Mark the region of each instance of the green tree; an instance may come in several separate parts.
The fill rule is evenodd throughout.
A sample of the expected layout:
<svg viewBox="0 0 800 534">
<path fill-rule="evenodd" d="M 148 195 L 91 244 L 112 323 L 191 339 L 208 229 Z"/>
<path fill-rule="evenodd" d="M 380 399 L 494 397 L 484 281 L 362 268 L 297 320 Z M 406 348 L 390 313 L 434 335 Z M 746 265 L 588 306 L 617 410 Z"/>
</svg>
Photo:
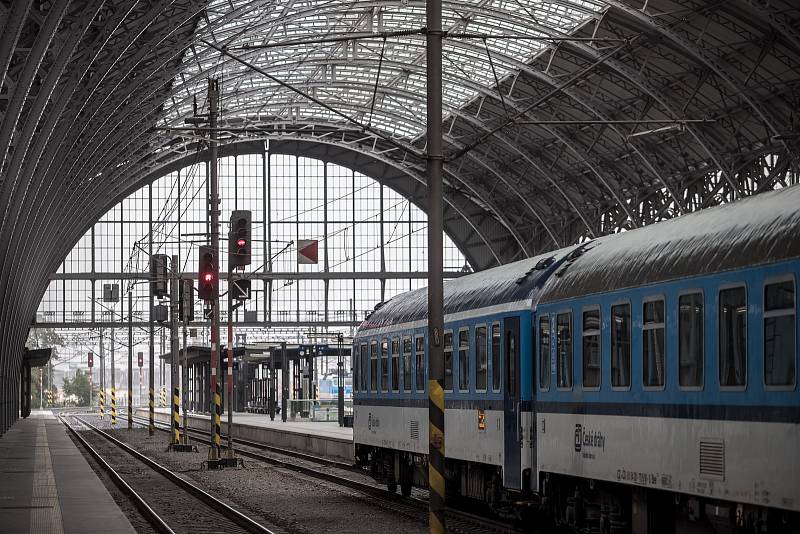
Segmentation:
<svg viewBox="0 0 800 534">
<path fill-rule="evenodd" d="M 57 390 L 51 382 L 53 366 L 54 361 L 58 361 L 58 348 L 65 346 L 65 341 L 59 334 L 52 329 L 48 328 L 31 328 L 26 343 L 26 347 L 30 349 L 43 348 L 52 348 L 52 352 L 50 363 L 43 369 L 32 369 L 31 405 L 32 409 L 40 409 L 48 406 L 47 401 L 42 395 L 41 387 L 43 384 L 44 390 L 44 395 L 46 396 L 48 389 L 53 390 L 54 398 Z M 39 373 L 44 373 L 44 377 Z"/>
<path fill-rule="evenodd" d="M 81 370 L 77 370 L 74 379 L 64 378 L 63 391 L 65 398 L 73 402 L 78 406 L 89 406 L 90 400 L 90 383 L 88 375 Z M 96 394 L 97 388 L 94 389 Z"/>
</svg>

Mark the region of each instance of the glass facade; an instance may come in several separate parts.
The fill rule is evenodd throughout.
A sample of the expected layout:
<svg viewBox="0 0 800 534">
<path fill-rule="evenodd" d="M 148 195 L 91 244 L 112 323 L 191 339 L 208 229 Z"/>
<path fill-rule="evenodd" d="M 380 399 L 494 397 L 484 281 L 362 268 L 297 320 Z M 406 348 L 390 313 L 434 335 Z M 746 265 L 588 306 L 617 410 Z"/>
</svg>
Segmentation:
<svg viewBox="0 0 800 534">
<path fill-rule="evenodd" d="M 221 273 L 227 272 L 227 231 L 231 210 L 252 210 L 252 264 L 245 270 L 251 277 L 251 298 L 232 318 L 257 339 L 294 339 L 310 329 L 318 332 L 334 325 L 336 332 L 359 323 L 381 300 L 426 285 L 427 255 L 427 217 L 417 206 L 390 188 L 369 177 L 339 165 L 293 155 L 258 153 L 221 158 L 219 164 Z M 198 246 L 207 243 L 207 163 L 200 162 L 163 176 L 113 207 L 80 239 L 51 280 L 37 312 L 36 322 L 48 326 L 93 328 L 127 321 L 127 292 L 133 293 L 133 319 L 138 323 L 149 321 L 148 254 L 178 255 L 182 272 L 196 278 Z M 445 235 L 444 271 L 452 276 L 470 268 L 464 256 Z M 318 264 L 298 264 L 297 240 L 319 241 Z M 103 285 L 120 284 L 120 302 L 103 302 Z M 195 302 L 196 327 L 203 330 L 202 302 Z M 228 320 L 227 298 L 220 298 L 221 320 Z M 227 281 L 222 279 L 219 291 L 227 291 Z"/>
</svg>

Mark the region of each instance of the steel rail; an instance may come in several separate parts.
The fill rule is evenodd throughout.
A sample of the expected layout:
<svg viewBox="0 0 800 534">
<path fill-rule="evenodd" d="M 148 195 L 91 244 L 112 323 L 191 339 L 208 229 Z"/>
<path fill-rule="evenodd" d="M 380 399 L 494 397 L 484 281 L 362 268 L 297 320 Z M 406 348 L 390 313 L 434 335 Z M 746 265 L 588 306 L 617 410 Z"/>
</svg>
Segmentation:
<svg viewBox="0 0 800 534">
<path fill-rule="evenodd" d="M 162 534 L 175 534 L 175 532 L 149 505 L 142 496 L 137 493 L 119 474 L 88 442 L 73 426 L 69 424 L 61 414 L 58 415 L 59 419 L 76 439 L 80 442 L 81 446 L 88 452 L 110 477 L 115 484 L 134 504 L 155 530 Z"/>
<path fill-rule="evenodd" d="M 351 464 L 319 456 L 280 447 L 238 437 L 236 437 L 236 442 L 246 446 L 274 452 L 325 465 L 336 468 L 361 472 L 361 470 L 354 468 Z M 186 430 L 194 435 L 197 435 L 203 431 L 193 426 L 188 426 Z M 135 424 L 143 424 L 144 419 L 139 416 L 134 415 L 133 418 Z M 160 430 L 168 431 L 167 427 L 159 421 L 156 426 Z M 227 434 L 221 434 L 222 437 L 227 438 Z"/>
<path fill-rule="evenodd" d="M 250 532 L 258 534 L 274 534 L 272 531 L 190 482 L 180 477 L 172 471 L 158 463 L 102 430 L 87 422 L 78 416 L 73 416 L 76 420 L 114 444 L 161 475 L 167 478 L 185 491 L 206 504 L 239 526 Z"/>
<path fill-rule="evenodd" d="M 403 497 L 382 487 L 330 473 L 322 472 L 310 467 L 292 463 L 251 451 L 237 449 L 237 454 L 259 461 L 349 488 L 380 499 L 390 506 L 408 504 L 421 512 L 427 511 L 428 501 L 417 497 Z M 507 533 L 517 532 L 514 528 L 508 525 L 453 508 L 447 508 L 448 531 L 465 534 L 476 532 L 475 526 L 494 532 Z M 263 443 L 244 440 L 237 438 L 237 443 L 251 447 L 272 450 L 279 453 L 357 473 L 363 474 L 363 471 L 345 463 L 304 453 L 271 446 Z M 156 428 L 165 432 L 171 431 L 161 423 L 157 423 Z M 133 416 L 136 424 L 145 424 L 136 419 L 143 420 L 140 416 Z M 200 437 L 196 441 L 208 443 L 207 439 Z M 190 427 L 189 431 L 197 434 L 197 430 Z M 395 508 L 395 512 L 406 513 Z"/>
</svg>

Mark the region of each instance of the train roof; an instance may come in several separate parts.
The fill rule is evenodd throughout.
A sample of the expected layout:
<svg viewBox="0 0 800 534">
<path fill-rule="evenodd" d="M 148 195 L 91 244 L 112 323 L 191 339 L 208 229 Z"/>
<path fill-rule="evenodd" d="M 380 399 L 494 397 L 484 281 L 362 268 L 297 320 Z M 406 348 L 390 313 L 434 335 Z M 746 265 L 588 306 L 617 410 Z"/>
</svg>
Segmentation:
<svg viewBox="0 0 800 534">
<path fill-rule="evenodd" d="M 630 231 L 601 237 L 587 244 L 581 255 L 570 262 L 548 280 L 538 302 L 552 302 L 576 297 L 694 276 L 771 263 L 800 257 L 800 185 L 764 193 L 729 204 L 706 209 Z"/>
<path fill-rule="evenodd" d="M 444 315 L 505 305 L 516 309 L 533 306 L 534 301 L 544 303 L 660 282 L 769 263 L 800 257 L 800 185 L 747 197 L 737 202 L 698 211 L 634 230 L 606 236 L 594 240 L 447 281 L 444 285 Z M 360 326 L 360 331 L 423 320 L 427 318 L 427 287 L 396 296 L 379 306 Z"/>
<path fill-rule="evenodd" d="M 444 285 L 444 311 L 445 315 L 492 307 L 513 305 L 517 309 L 532 306 L 532 301 L 546 280 L 577 247 L 573 246 L 446 281 Z M 362 331 L 427 319 L 427 287 L 398 295 L 380 305 L 376 309 L 358 328 Z"/>
</svg>

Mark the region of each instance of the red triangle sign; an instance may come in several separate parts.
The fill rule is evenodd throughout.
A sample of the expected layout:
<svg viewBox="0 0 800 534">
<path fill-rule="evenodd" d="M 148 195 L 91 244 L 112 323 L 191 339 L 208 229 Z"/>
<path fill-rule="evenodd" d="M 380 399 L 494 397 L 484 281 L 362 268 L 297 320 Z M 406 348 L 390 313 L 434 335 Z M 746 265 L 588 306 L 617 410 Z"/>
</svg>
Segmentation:
<svg viewBox="0 0 800 534">
<path fill-rule="evenodd" d="M 318 240 L 298 240 L 298 264 L 318 264 Z"/>
</svg>

